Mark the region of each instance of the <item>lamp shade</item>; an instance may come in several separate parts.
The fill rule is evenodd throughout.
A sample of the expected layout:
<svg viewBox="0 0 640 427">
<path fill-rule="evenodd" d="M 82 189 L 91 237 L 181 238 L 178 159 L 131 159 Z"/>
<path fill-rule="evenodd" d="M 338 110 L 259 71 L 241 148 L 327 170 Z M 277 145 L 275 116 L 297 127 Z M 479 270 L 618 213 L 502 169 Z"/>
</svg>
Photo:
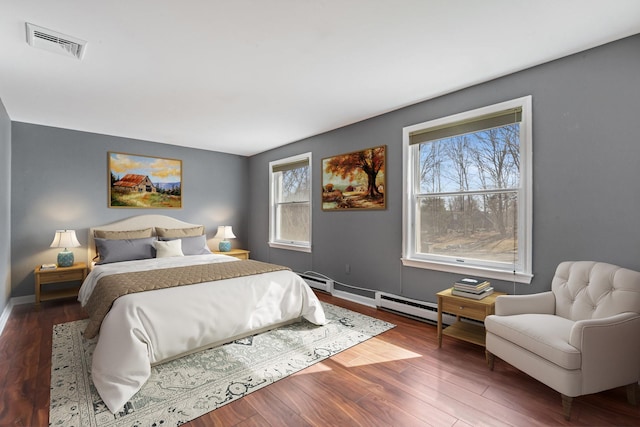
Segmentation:
<svg viewBox="0 0 640 427">
<path fill-rule="evenodd" d="M 214 238 L 222 239 L 219 244 L 219 250 L 222 252 L 227 252 L 231 250 L 231 243 L 226 239 L 236 238 L 232 230 L 232 226 L 218 226 L 217 232 Z"/>
<path fill-rule="evenodd" d="M 73 252 L 67 250 L 67 248 L 81 246 L 76 236 L 75 230 L 56 230 L 55 235 L 50 247 L 65 248 L 58 255 L 57 263 L 59 267 L 71 267 L 74 263 L 74 257 Z"/>
<path fill-rule="evenodd" d="M 56 230 L 55 235 L 50 247 L 60 247 L 64 248 L 75 247 L 79 247 L 81 246 L 76 236 L 75 230 Z"/>
<path fill-rule="evenodd" d="M 236 237 L 233 232 L 232 227 L 233 226 L 218 226 L 217 232 L 214 238 L 219 238 L 225 240 L 225 239 L 236 238 Z"/>
</svg>

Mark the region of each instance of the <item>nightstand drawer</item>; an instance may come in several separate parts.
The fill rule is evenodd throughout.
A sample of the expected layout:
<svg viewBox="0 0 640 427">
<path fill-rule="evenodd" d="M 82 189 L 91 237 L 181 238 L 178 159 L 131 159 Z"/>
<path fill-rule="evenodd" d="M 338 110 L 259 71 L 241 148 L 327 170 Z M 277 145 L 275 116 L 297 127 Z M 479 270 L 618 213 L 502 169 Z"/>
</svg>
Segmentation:
<svg viewBox="0 0 640 427">
<path fill-rule="evenodd" d="M 486 313 L 486 308 L 476 303 L 463 301 L 459 299 L 444 299 L 442 302 L 442 310 L 445 312 L 477 320 L 484 320 Z"/>
<path fill-rule="evenodd" d="M 70 281 L 80 281 L 84 280 L 84 276 L 85 274 L 83 270 L 77 270 L 73 271 L 53 271 L 44 273 L 40 272 L 40 283 L 44 284 L 53 283 L 65 282 Z"/>
</svg>

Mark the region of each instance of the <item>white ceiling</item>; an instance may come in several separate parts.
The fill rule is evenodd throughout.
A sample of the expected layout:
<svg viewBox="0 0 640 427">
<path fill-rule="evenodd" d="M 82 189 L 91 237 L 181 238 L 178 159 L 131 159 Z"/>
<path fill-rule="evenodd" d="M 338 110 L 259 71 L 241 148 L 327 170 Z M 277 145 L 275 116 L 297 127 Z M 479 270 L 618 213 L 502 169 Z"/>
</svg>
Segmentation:
<svg viewBox="0 0 640 427">
<path fill-rule="evenodd" d="M 615 40 L 640 32 L 640 0 L 152 0 L 109 1 L 63 0 L 0 0 L 0 95 L 11 120 L 245 155 L 251 155 L 314 135 Z M 86 53 L 82 61 L 28 46 L 25 36 L 25 21 L 88 41 Z"/>
</svg>

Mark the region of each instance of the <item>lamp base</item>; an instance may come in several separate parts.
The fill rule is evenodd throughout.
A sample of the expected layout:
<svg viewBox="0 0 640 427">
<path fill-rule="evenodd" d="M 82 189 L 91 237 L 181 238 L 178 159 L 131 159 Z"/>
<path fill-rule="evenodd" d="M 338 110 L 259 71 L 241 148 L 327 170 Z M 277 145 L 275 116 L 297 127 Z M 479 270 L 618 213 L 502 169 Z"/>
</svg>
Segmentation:
<svg viewBox="0 0 640 427">
<path fill-rule="evenodd" d="M 58 254 L 57 261 L 57 265 L 60 267 L 69 267 L 73 266 L 74 262 L 74 256 L 73 252 L 69 251 L 62 251 Z"/>
<path fill-rule="evenodd" d="M 231 242 L 229 241 L 221 241 L 219 244 L 219 251 L 222 252 L 229 252 L 231 249 Z"/>
</svg>

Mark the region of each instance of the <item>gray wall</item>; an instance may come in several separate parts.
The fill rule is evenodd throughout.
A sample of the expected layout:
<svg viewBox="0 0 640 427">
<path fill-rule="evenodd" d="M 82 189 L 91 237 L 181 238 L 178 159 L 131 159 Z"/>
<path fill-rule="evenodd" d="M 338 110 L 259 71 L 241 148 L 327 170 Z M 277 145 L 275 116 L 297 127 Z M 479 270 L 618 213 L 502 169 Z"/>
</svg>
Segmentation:
<svg viewBox="0 0 640 427">
<path fill-rule="evenodd" d="M 49 248 L 56 229 L 66 228 L 75 230 L 82 247 L 73 249 L 77 261 L 86 261 L 88 227 L 115 221 L 126 217 L 143 214 L 166 214 L 188 222 L 204 224 L 209 238 L 214 236 L 217 225 L 232 225 L 237 238 L 232 241 L 233 247 L 246 247 L 248 239 L 248 199 L 245 191 L 248 185 L 248 159 L 245 157 L 143 141 L 29 124 L 12 122 L 11 214 L 11 246 L 13 297 L 34 294 L 33 268 L 39 264 L 55 262 L 59 249 Z M 107 155 L 109 151 L 178 159 L 182 160 L 183 176 L 183 207 L 179 209 L 132 209 L 107 207 Z"/>
<path fill-rule="evenodd" d="M 640 270 L 640 228 L 637 223 L 640 202 L 640 36 L 635 36 L 396 111 L 362 122 L 250 157 L 250 182 L 249 247 L 254 258 L 290 265 L 296 271 L 313 270 L 350 285 L 388 292 L 426 301 L 434 301 L 436 292 L 451 285 L 457 275 L 401 266 L 402 225 L 402 127 L 527 95 L 533 95 L 533 220 L 533 268 L 535 276 L 530 285 L 516 284 L 515 293 L 532 293 L 548 290 L 556 265 L 563 260 L 600 260 Z M 313 250 L 312 255 L 268 248 L 268 162 L 308 151 L 313 152 Z M 341 212 L 322 212 L 321 207 L 321 158 L 385 144 L 388 150 L 386 175 L 387 181 L 388 207 L 385 211 Z M 498 289 L 513 293 L 513 283 L 493 281 Z M 350 264 L 351 273 L 346 275 L 345 264 Z"/>
<path fill-rule="evenodd" d="M 0 99 L 0 235 L 4 237 L 0 239 L 0 314 L 2 313 L 8 302 L 11 292 L 11 252 L 10 248 L 11 228 L 10 220 L 11 198 L 11 122 L 2 101 Z"/>
</svg>

